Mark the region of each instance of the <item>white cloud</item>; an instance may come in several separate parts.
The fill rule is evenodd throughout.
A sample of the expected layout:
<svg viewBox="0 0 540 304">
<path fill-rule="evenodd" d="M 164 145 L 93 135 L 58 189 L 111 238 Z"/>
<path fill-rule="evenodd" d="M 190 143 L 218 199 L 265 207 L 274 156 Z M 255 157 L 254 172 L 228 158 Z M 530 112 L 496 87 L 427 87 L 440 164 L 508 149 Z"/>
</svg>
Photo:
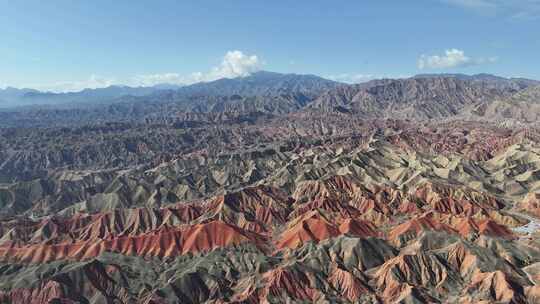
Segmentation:
<svg viewBox="0 0 540 304">
<path fill-rule="evenodd" d="M 367 74 L 356 74 L 344 73 L 342 74 L 326 76 L 328 79 L 340 82 L 353 84 L 356 83 L 360 83 L 369 81 L 377 78 L 376 76 Z"/>
<path fill-rule="evenodd" d="M 253 55 L 249 56 L 240 51 L 236 50 L 227 52 L 222 61 L 221 65 L 212 69 L 212 71 L 206 75 L 207 81 L 215 80 L 221 78 L 228 78 L 243 77 L 247 76 L 252 73 L 260 70 L 262 64 L 257 56 Z"/>
<path fill-rule="evenodd" d="M 457 49 L 453 48 L 453 49 L 446 50 L 444 55 L 421 55 L 418 61 L 418 69 L 443 69 L 464 67 L 488 63 L 492 63 L 497 61 L 497 57 L 483 58 L 471 58 L 465 55 L 464 51 Z"/>
<path fill-rule="evenodd" d="M 247 55 L 237 49 L 226 53 L 222 59 L 221 63 L 206 73 L 200 72 L 196 72 L 186 75 L 172 72 L 141 75 L 137 75 L 124 79 L 108 78 L 92 75 L 88 79 L 76 81 L 65 81 L 47 84 L 35 85 L 31 87 L 41 90 L 56 92 L 71 92 L 80 91 L 86 88 L 94 89 L 107 87 L 113 85 L 126 85 L 135 87 L 140 86 L 151 86 L 159 84 L 165 84 L 186 85 L 201 82 L 213 81 L 222 78 L 229 78 L 244 77 L 259 70 L 263 64 L 257 55 Z"/>
<path fill-rule="evenodd" d="M 247 55 L 240 51 L 235 50 L 233 51 L 228 51 L 224 56 L 220 65 L 213 68 L 208 73 L 197 72 L 187 75 L 183 75 L 176 73 L 171 73 L 144 75 L 139 75 L 134 77 L 127 82 L 129 85 L 136 86 L 149 86 L 166 83 L 170 84 L 185 85 L 200 82 L 205 82 L 212 81 L 223 78 L 229 78 L 244 77 L 261 69 L 262 63 L 256 55 Z"/>
<path fill-rule="evenodd" d="M 420 69 L 429 68 L 435 69 L 446 68 L 451 68 L 469 65 L 471 61 L 471 59 L 465 55 L 463 51 L 456 49 L 445 50 L 445 55 L 441 56 L 437 55 L 428 56 L 424 55 L 421 56 L 418 62 L 418 66 Z"/>
<path fill-rule="evenodd" d="M 460 6 L 471 9 L 487 10 L 491 10 L 496 8 L 497 6 L 496 1 L 488 0 L 444 0 L 447 2 L 455 5 Z"/>
<path fill-rule="evenodd" d="M 183 75 L 176 73 L 165 73 L 161 74 L 138 75 L 133 77 L 124 83 L 127 85 L 132 86 L 152 86 L 160 84 L 167 84 L 184 85 L 202 81 L 204 78 L 202 73 L 193 73 L 190 75 Z"/>
<path fill-rule="evenodd" d="M 325 78 L 336 81 L 351 84 L 355 84 L 367 82 L 372 80 L 381 79 L 402 79 L 411 77 L 410 75 L 400 74 L 396 74 L 392 75 L 384 74 L 374 75 L 370 74 L 348 73 L 339 74 L 335 75 L 325 76 Z"/>
<path fill-rule="evenodd" d="M 473 10 L 484 15 L 499 16 L 505 16 L 514 19 L 535 19 L 540 17 L 540 0 L 441 0 L 443 1 L 467 9 Z"/>
<path fill-rule="evenodd" d="M 55 92 L 73 92 L 80 91 L 87 88 L 91 89 L 107 87 L 118 83 L 115 79 L 110 79 L 98 76 L 99 75 L 91 75 L 88 79 L 84 80 L 76 81 L 64 81 L 47 84 L 43 85 L 43 84 L 39 85 L 29 86 L 29 87 L 41 90 Z"/>
</svg>

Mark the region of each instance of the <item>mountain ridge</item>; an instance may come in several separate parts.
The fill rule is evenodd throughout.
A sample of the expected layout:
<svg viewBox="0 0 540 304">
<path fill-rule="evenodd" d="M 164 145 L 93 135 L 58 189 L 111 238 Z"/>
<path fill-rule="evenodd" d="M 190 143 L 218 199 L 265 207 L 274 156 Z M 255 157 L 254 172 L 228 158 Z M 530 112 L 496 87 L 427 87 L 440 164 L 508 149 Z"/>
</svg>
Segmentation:
<svg viewBox="0 0 540 304">
<path fill-rule="evenodd" d="M 287 74 L 263 71 L 259 71 L 244 77 L 218 79 L 218 80 L 179 86 L 165 83 L 147 87 L 133 87 L 125 85 L 113 85 L 103 88 L 89 89 L 89 88 L 74 92 L 57 93 L 30 89 L 20 89 L 12 88 L 0 89 L 0 98 L 3 102 L 0 107 L 26 106 L 75 105 L 79 104 L 106 103 L 116 102 L 120 98 L 126 96 L 139 97 L 148 96 L 154 94 L 160 95 L 173 93 L 180 97 L 194 96 L 243 95 L 251 96 L 262 95 L 273 95 L 297 93 L 303 93 L 307 95 L 313 94 L 339 84 L 315 75 Z"/>
<path fill-rule="evenodd" d="M 48 106 L 72 104 L 73 107 L 78 104 L 107 103 L 117 102 L 119 98 L 126 96 L 141 97 L 155 95 L 174 95 L 178 98 L 192 96 L 229 96 L 233 95 L 250 96 L 262 96 L 299 93 L 311 98 L 315 98 L 320 94 L 328 90 L 347 85 L 310 74 L 287 74 L 264 71 L 258 71 L 244 77 L 230 78 L 224 78 L 212 81 L 179 86 L 179 85 L 162 84 L 146 87 L 132 87 L 124 85 L 114 85 L 104 88 L 86 89 L 76 92 L 57 93 L 30 89 L 18 89 L 10 87 L 0 90 L 1 107 L 26 106 Z M 535 85 L 540 85 L 540 81 L 522 78 L 506 78 L 489 74 L 468 75 L 464 74 L 418 74 L 409 79 L 438 78 L 452 78 L 487 83 L 494 86 L 503 86 L 521 89 Z M 363 83 L 360 85 L 368 85 L 375 82 L 385 82 L 384 78 Z"/>
</svg>

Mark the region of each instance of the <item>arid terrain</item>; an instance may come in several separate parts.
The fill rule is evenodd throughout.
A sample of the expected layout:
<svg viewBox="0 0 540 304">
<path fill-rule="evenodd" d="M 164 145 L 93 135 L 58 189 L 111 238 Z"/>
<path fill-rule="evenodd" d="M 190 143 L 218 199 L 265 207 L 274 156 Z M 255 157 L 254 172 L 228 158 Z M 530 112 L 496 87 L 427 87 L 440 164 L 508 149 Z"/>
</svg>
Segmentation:
<svg viewBox="0 0 540 304">
<path fill-rule="evenodd" d="M 161 90 L 106 93 L 99 91 L 41 96 L 39 92 L 18 92 L 17 100 L 55 100 L 55 104 L 4 109 L 0 113 L 0 303 L 26 304 L 117 303 L 165 304 L 180 303 L 507 303 L 520 304 L 540 302 L 540 81 L 484 75 L 420 75 L 412 78 L 375 80 L 351 86 L 314 76 L 258 72 L 248 76 Z"/>
</svg>

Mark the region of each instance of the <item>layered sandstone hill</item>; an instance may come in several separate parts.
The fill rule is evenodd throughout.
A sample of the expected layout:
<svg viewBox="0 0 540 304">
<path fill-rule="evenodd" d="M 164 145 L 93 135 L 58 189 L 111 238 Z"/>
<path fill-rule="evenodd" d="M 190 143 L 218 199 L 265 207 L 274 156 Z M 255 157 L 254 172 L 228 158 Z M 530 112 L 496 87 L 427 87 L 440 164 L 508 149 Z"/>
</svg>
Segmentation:
<svg viewBox="0 0 540 304">
<path fill-rule="evenodd" d="M 0 235 L 0 303 L 224 303 L 299 303 L 303 302 L 370 303 L 536 303 L 539 289 L 536 267 L 540 262 L 540 245 L 534 238 L 535 195 L 540 189 L 538 178 L 540 147 L 533 130 L 515 131 L 503 128 L 487 129 L 473 123 L 434 124 L 410 129 L 405 121 L 371 122 L 377 130 L 355 140 L 331 131 L 309 130 L 328 140 L 287 146 L 283 142 L 266 148 L 246 149 L 229 148 L 227 153 L 186 154 L 151 168 L 88 170 L 57 169 L 38 179 L 2 185 Z"/>
<path fill-rule="evenodd" d="M 315 78 L 296 75 L 283 76 L 261 73 L 250 86 L 244 78 L 191 87 L 192 91 L 163 92 L 148 99 L 130 99 L 98 109 L 50 109 L 0 115 L 11 128 L 0 129 L 0 303 L 153 303 L 500 303 L 527 304 L 540 302 L 540 132 L 533 113 L 524 112 L 539 97 L 531 81 L 480 76 L 427 76 L 347 86 Z"/>
</svg>

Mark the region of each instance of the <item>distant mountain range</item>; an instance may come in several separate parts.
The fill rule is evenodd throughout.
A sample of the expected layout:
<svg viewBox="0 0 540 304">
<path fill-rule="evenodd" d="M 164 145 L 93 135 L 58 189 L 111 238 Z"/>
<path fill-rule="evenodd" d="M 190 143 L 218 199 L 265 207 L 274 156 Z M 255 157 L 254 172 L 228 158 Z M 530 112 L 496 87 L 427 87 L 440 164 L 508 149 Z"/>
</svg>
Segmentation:
<svg viewBox="0 0 540 304">
<path fill-rule="evenodd" d="M 228 96 L 232 95 L 251 96 L 262 96 L 286 94 L 305 94 L 303 95 L 314 97 L 327 90 L 332 89 L 340 85 L 340 83 L 313 75 L 287 74 L 282 74 L 273 72 L 261 71 L 245 77 L 230 79 L 220 79 L 215 81 L 195 84 L 181 88 L 175 92 L 179 95 L 192 96 Z"/>
<path fill-rule="evenodd" d="M 0 100 L 6 100 L 3 108 L 18 105 L 19 109 L 4 109 L 0 126 L 36 126 L 92 124 L 115 121 L 132 122 L 177 122 L 180 118 L 182 125 L 187 116 L 181 113 L 203 114 L 208 113 L 224 113 L 227 118 L 233 117 L 251 120 L 261 115 L 282 115 L 302 111 L 334 112 L 346 113 L 366 119 L 400 119 L 423 120 L 437 119 L 504 120 L 508 122 L 535 122 L 540 115 L 538 92 L 540 81 L 520 78 L 505 78 L 487 74 L 470 75 L 456 74 L 425 74 L 403 79 L 381 79 L 353 85 L 344 84 L 312 75 L 284 74 L 262 71 L 246 77 L 223 79 L 180 87 L 170 86 L 143 87 L 137 88 L 115 86 L 99 89 L 88 89 L 74 93 L 45 93 L 29 89 L 16 89 L 10 88 L 0 91 Z M 203 118 L 199 116 L 197 120 L 214 120 L 217 118 Z"/>
<path fill-rule="evenodd" d="M 105 88 L 87 89 L 77 92 L 56 93 L 50 92 L 44 92 L 32 89 L 19 89 L 9 87 L 5 89 L 0 89 L 0 107 L 34 106 L 37 105 L 53 105 L 75 103 L 100 103 L 107 102 L 113 99 L 128 95 L 131 96 L 142 96 L 147 95 L 159 90 L 168 89 L 176 89 L 180 86 L 168 85 L 163 84 L 150 87 L 109 86 Z"/>
<path fill-rule="evenodd" d="M 451 117 L 463 113 L 480 104 L 488 104 L 495 100 L 509 98 L 522 90 L 526 89 L 530 86 L 522 80 L 515 80 L 482 75 L 478 76 L 457 76 L 437 75 L 432 76 L 423 75 L 405 79 L 392 79 L 376 80 L 356 85 L 342 86 L 334 90 L 330 90 L 317 98 L 309 107 L 327 112 L 339 111 L 352 113 L 367 118 L 431 119 Z"/>
<path fill-rule="evenodd" d="M 344 86 L 345 84 L 322 78 L 314 75 L 286 74 L 264 71 L 260 71 L 244 77 L 230 79 L 226 78 L 214 81 L 197 83 L 192 85 L 183 86 L 168 84 L 163 84 L 147 87 L 111 86 L 105 88 L 87 89 L 77 92 L 57 93 L 47 92 L 26 88 L 20 89 L 9 87 L 5 89 L 0 89 L 0 108 L 27 106 L 49 106 L 60 105 L 70 107 L 80 105 L 90 106 L 94 104 L 104 104 L 129 100 L 134 97 L 144 97 L 149 100 L 164 99 L 176 99 L 190 97 L 213 96 L 257 96 L 302 95 L 308 99 L 314 99 L 326 91 Z M 518 90 L 531 86 L 539 85 L 540 81 L 522 78 L 506 78 L 488 74 L 467 75 L 463 74 L 420 74 L 411 78 L 415 79 L 438 78 L 452 78 L 480 83 L 496 88 L 506 87 Z M 376 80 L 362 84 L 356 87 L 368 86 L 381 82 Z"/>
<path fill-rule="evenodd" d="M 480 74 L 471 75 L 461 74 L 420 74 L 413 77 L 414 78 L 429 78 L 440 77 L 447 78 L 449 77 L 467 81 L 480 82 L 491 85 L 496 86 L 508 86 L 512 87 L 516 89 L 522 89 L 527 87 L 536 85 L 540 85 L 540 81 L 524 78 L 507 78 L 490 74 L 482 73 Z"/>
<path fill-rule="evenodd" d="M 83 104 L 87 105 L 109 103 L 117 101 L 121 97 L 136 97 L 147 96 L 151 99 L 160 98 L 176 98 L 192 96 L 230 96 L 234 95 L 249 96 L 262 96 L 286 94 L 303 94 L 307 96 L 314 97 L 326 90 L 340 85 L 340 83 L 312 75 L 284 74 L 261 71 L 245 77 L 230 79 L 225 78 L 210 82 L 203 82 L 185 86 L 164 84 L 148 87 L 110 86 L 105 88 L 91 89 L 86 89 L 79 92 L 60 93 L 44 92 L 32 89 L 25 89 L 7 88 L 0 91 L 0 107 L 33 106 L 44 106 L 56 105 L 71 106 L 75 104 Z"/>
</svg>

